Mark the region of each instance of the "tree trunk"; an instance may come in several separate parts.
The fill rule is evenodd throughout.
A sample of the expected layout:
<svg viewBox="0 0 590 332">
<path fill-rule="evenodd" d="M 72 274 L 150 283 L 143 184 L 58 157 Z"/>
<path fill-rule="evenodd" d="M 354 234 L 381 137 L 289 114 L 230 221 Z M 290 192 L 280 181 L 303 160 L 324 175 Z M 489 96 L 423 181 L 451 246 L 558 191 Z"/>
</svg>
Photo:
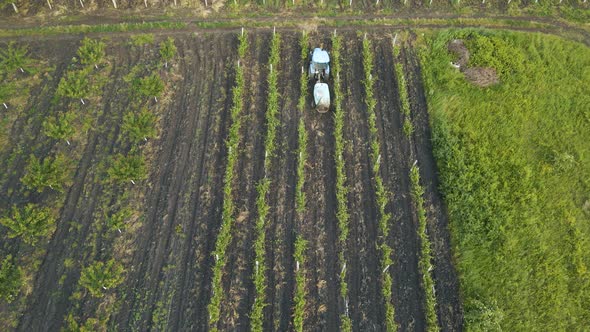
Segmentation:
<svg viewBox="0 0 590 332">
<path fill-rule="evenodd" d="M 84 4 L 82 0 L 79 0 L 82 8 L 84 8 Z"/>
<path fill-rule="evenodd" d="M 51 10 L 52 10 L 52 6 L 50 0 L 47 0 L 47 3 L 50 9 Z"/>
<path fill-rule="evenodd" d="M 144 0 L 144 5 L 147 9 L 147 0 Z"/>
<path fill-rule="evenodd" d="M 16 14 L 17 12 L 18 14 L 18 10 L 16 5 L 14 4 L 16 3 L 11 3 L 13 8 Z"/>
<path fill-rule="evenodd" d="M 113 4 L 115 9 L 117 9 L 117 7 L 116 0 L 112 0 Z"/>
</svg>

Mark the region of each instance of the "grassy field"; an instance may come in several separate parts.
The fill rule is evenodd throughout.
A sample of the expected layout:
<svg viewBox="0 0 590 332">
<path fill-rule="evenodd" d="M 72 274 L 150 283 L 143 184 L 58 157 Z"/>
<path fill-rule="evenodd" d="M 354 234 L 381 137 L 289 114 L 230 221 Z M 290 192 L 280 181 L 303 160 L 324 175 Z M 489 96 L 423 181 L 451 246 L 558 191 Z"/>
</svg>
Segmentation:
<svg viewBox="0 0 590 332">
<path fill-rule="evenodd" d="M 590 250 L 590 147 L 588 140 L 590 129 L 590 49 L 580 44 L 545 35 L 473 30 L 449 30 L 424 36 L 425 47 L 421 50 L 423 74 L 426 84 L 433 135 L 434 153 L 438 163 L 441 189 L 448 207 L 454 250 L 460 277 L 467 330 L 544 331 L 578 331 L 590 326 L 590 258 L 587 254 Z M 448 64 L 454 60 L 447 50 L 447 42 L 454 38 L 462 38 L 471 52 L 470 65 L 497 68 L 501 83 L 487 88 L 480 88 L 466 81 L 462 73 Z"/>
</svg>

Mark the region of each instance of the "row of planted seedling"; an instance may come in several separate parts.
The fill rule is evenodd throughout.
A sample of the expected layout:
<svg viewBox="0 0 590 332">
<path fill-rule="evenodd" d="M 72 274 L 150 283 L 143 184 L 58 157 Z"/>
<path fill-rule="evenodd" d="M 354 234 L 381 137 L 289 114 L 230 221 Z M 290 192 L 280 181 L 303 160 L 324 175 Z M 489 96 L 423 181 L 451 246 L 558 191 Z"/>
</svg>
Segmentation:
<svg viewBox="0 0 590 332">
<path fill-rule="evenodd" d="M 344 120 L 344 115 L 341 103 L 342 93 L 340 74 L 341 68 L 341 61 L 340 54 L 342 39 L 335 31 L 332 40 L 331 71 L 336 74 L 334 81 L 334 127 L 335 149 L 334 155 L 336 168 L 336 189 L 337 209 L 336 214 L 339 232 L 338 237 L 338 244 L 340 248 L 338 258 L 340 270 L 340 293 L 345 307 L 344 312 L 340 316 L 341 331 L 352 331 L 352 325 L 348 310 L 348 285 L 346 279 L 346 258 L 345 254 L 349 230 L 348 196 L 347 198 L 348 190 L 346 183 L 345 163 L 343 158 L 344 146 L 343 130 Z"/>
<path fill-rule="evenodd" d="M 245 87 L 243 59 L 244 61 L 248 47 L 248 41 L 247 34 L 243 32 L 239 38 L 239 44 L 238 51 L 239 59 L 234 68 L 235 72 L 236 82 L 232 92 L 231 125 L 229 131 L 229 136 L 226 142 L 227 152 L 227 163 L 224 176 L 224 188 L 221 227 L 217 237 L 215 246 L 212 285 L 212 295 L 208 304 L 209 322 L 209 326 L 211 330 L 215 331 L 219 319 L 221 307 L 220 307 L 223 296 L 222 279 L 223 270 L 227 261 L 226 251 L 231 241 L 232 235 L 231 231 L 234 223 L 234 215 L 235 209 L 232 192 L 234 175 L 235 168 L 238 156 L 239 134 L 241 126 L 241 115 L 243 108 L 243 95 Z"/>
<path fill-rule="evenodd" d="M 18 238 L 26 244 L 34 248 L 40 240 L 45 239 L 55 230 L 56 212 L 59 208 L 52 209 L 42 206 L 55 203 L 58 208 L 63 202 L 65 189 L 71 180 L 71 166 L 73 162 L 65 152 L 52 150 L 49 156 L 39 158 L 32 154 L 28 158 L 20 182 L 28 191 L 40 193 L 58 193 L 58 195 L 49 195 L 44 197 L 54 203 L 38 204 L 29 203 L 22 205 L 16 204 L 0 218 L 0 224 L 7 228 L 7 235 L 11 238 Z M 56 119 L 52 117 L 43 121 L 41 128 L 42 136 L 57 140 L 64 140 L 69 143 L 69 138 L 74 134 L 75 128 L 73 122 L 76 114 L 72 112 L 65 116 L 60 112 Z M 19 69 L 21 73 L 32 73 L 36 61 L 27 57 L 27 47 L 20 47 L 10 44 L 8 48 L 3 52 L 1 61 L 6 70 Z M 15 258 L 3 259 L 2 271 L 6 270 L 12 276 L 8 287 L 3 289 L 0 293 L 0 298 L 4 298 L 10 301 L 16 298 L 24 283 L 23 272 L 29 268 L 20 268 L 15 262 Z M 79 60 L 75 60 L 71 67 L 77 67 L 76 71 L 90 72 L 92 68 L 87 70 L 89 62 L 100 62 L 104 54 L 104 46 L 92 44 L 85 38 L 77 52 Z M 56 92 L 56 96 L 50 107 L 55 107 L 59 99 L 64 97 L 63 82 L 65 77 L 61 80 Z M 89 85 L 94 92 L 100 89 L 100 85 L 94 81 Z M 96 49 L 96 56 L 89 54 L 88 49 Z M 15 152 L 22 153 L 18 148 Z"/>
<path fill-rule="evenodd" d="M 420 239 L 420 248 L 419 271 L 422 277 L 421 283 L 423 287 L 425 294 L 426 326 L 428 331 L 439 331 L 440 329 L 437 318 L 436 309 L 436 300 L 434 284 L 434 280 L 431 273 L 434 268 L 432 264 L 431 242 L 427 233 L 427 219 L 425 207 L 424 190 L 420 183 L 419 168 L 415 164 L 410 168 L 411 192 L 411 196 L 414 203 L 418 219 L 418 235 Z M 404 116 L 404 120 L 403 131 L 410 141 L 412 141 L 413 126 L 411 122 L 411 112 L 409 100 L 408 87 L 403 65 L 400 55 L 400 47 L 396 47 L 397 33 L 392 44 L 394 57 L 396 58 L 394 69 L 398 85 L 399 94 L 401 102 L 401 111 Z"/>
<path fill-rule="evenodd" d="M 308 57 L 309 46 L 308 45 L 308 35 L 304 31 L 300 40 L 301 54 L 300 59 L 302 63 L 300 81 L 300 93 L 298 101 L 299 120 L 298 129 L 298 160 L 297 167 L 296 198 L 296 208 L 298 225 L 294 250 L 295 272 L 295 286 L 293 316 L 293 326 L 295 331 L 299 332 L 303 331 L 305 307 L 306 302 L 305 279 L 305 258 L 306 242 L 300 232 L 306 206 L 306 198 L 304 190 L 305 178 L 305 165 L 307 157 L 307 145 L 308 137 L 304 120 L 306 108 L 306 97 L 308 93 L 307 84 L 308 79 L 304 65 Z"/>
<path fill-rule="evenodd" d="M 263 331 L 263 310 L 266 305 L 266 278 L 265 237 L 267 218 L 270 208 L 267 198 L 271 182 L 269 175 L 272 160 L 276 151 L 276 142 L 277 130 L 280 123 L 278 118 L 279 106 L 278 77 L 278 68 L 280 53 L 280 46 L 281 40 L 279 34 L 274 33 L 271 43 L 271 50 L 269 61 L 267 82 L 268 86 L 268 91 L 266 117 L 267 130 L 264 142 L 265 147 L 264 166 L 264 175 L 257 186 L 257 199 L 256 203 L 258 214 L 256 221 L 255 229 L 256 237 L 254 245 L 255 253 L 255 264 L 253 277 L 255 288 L 255 298 L 250 318 L 250 326 L 252 331 Z"/>
<path fill-rule="evenodd" d="M 165 91 L 165 86 L 157 70 L 175 55 L 176 49 L 173 39 L 169 38 L 159 45 L 159 61 L 133 66 L 124 79 L 126 88 L 118 92 L 126 98 L 123 107 L 128 109 L 124 114 L 120 126 L 119 135 L 112 138 L 118 142 L 113 150 L 108 149 L 103 151 L 109 155 L 106 160 L 109 165 L 106 170 L 107 180 L 105 190 L 99 199 L 101 202 L 97 212 L 98 223 L 94 225 L 86 255 L 92 259 L 101 256 L 96 244 L 103 243 L 115 250 L 117 243 L 129 241 L 132 236 L 116 237 L 129 227 L 135 226 L 130 220 L 137 220 L 137 213 L 133 206 L 137 203 L 134 199 L 134 190 L 129 186 L 147 178 L 147 166 L 142 153 L 142 144 L 157 134 L 157 124 L 158 118 L 146 105 L 153 97 L 154 101 Z M 93 298 L 101 299 L 112 289 L 124 281 L 125 269 L 120 262 L 122 258 L 114 251 L 108 260 L 104 258 L 93 262 L 82 270 L 78 290 L 74 294 L 73 299 L 80 298 L 82 290 L 87 290 Z M 100 329 L 105 327 L 115 307 L 109 299 L 97 307 L 96 316 L 85 321 L 82 326 Z M 74 313 L 78 311 L 80 303 L 75 301 L 66 322 L 69 328 L 75 328 L 79 326 Z M 115 112 L 107 121 L 116 126 L 121 117 Z"/>
<path fill-rule="evenodd" d="M 392 258 L 392 249 L 387 242 L 390 228 L 390 223 L 392 218 L 391 214 L 386 212 L 386 206 L 388 202 L 390 193 L 386 191 L 380 172 L 380 163 L 381 157 L 379 137 L 376 121 L 376 101 L 373 90 L 374 85 L 372 75 L 374 58 L 370 40 L 364 37 L 362 54 L 363 56 L 363 68 L 365 76 L 363 80 L 364 89 L 366 94 L 365 101 L 367 108 L 368 121 L 370 134 L 370 152 L 373 178 L 376 192 L 376 202 L 379 213 L 379 236 L 381 239 L 378 247 L 381 253 L 381 270 L 382 294 L 385 304 L 386 322 L 386 331 L 394 331 L 397 329 L 395 321 L 395 312 L 393 304 L 391 300 L 392 296 L 392 279 L 388 270 L 393 263 Z"/>
<path fill-rule="evenodd" d="M 403 127 L 403 131 L 406 136 L 409 137 L 412 135 L 414 128 L 411 120 L 410 111 L 410 105 L 409 98 L 408 89 L 403 67 L 401 61 L 395 61 L 394 68 L 396 78 L 398 86 L 399 96 L 401 103 L 401 112 L 404 118 Z M 400 58 L 400 47 L 395 47 L 398 40 L 398 35 L 396 34 L 393 40 L 392 44 L 394 57 L 398 59 Z"/>
</svg>

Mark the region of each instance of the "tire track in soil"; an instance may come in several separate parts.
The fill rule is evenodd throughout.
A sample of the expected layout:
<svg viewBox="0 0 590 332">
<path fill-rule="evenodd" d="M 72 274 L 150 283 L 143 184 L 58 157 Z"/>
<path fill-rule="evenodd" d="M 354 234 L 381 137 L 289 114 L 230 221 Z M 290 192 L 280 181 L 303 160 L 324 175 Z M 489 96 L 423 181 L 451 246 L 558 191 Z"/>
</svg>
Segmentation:
<svg viewBox="0 0 590 332">
<path fill-rule="evenodd" d="M 391 45 L 391 40 L 386 38 L 374 43 L 375 55 L 375 70 L 377 78 L 374 89 L 377 100 L 376 114 L 379 139 L 382 144 L 382 162 L 381 173 L 386 188 L 392 195 L 389 203 L 386 208 L 386 212 L 392 214 L 391 225 L 388 241 L 393 250 L 393 266 L 388 270 L 393 280 L 393 300 L 396 316 L 396 321 L 399 325 L 400 331 L 421 331 L 425 329 L 424 295 L 420 285 L 420 276 L 418 271 L 419 243 L 410 192 L 409 174 L 411 163 L 411 149 L 410 142 L 402 131 L 403 117 L 399 95 L 399 89 L 394 70 L 394 58 Z"/>
<path fill-rule="evenodd" d="M 268 59 L 270 54 L 270 40 L 271 36 L 267 33 L 249 33 L 249 57 L 245 62 L 246 70 L 245 77 L 246 85 L 243 122 L 240 135 L 242 139 L 240 143 L 241 154 L 238 158 L 238 165 L 236 173 L 240 175 L 233 189 L 233 197 L 235 201 L 235 221 L 232 241 L 228 248 L 228 260 L 222 280 L 225 296 L 221 303 L 221 309 L 219 325 L 220 330 L 240 330 L 249 328 L 249 316 L 254 301 L 255 289 L 252 278 L 254 267 L 254 250 L 256 207 L 256 201 L 257 193 L 256 186 L 264 174 L 264 136 L 266 131 L 265 116 L 266 108 Z"/>
<path fill-rule="evenodd" d="M 234 79 L 226 70 L 230 57 L 235 57 L 235 52 L 227 52 L 228 56 L 220 62 L 215 62 L 211 78 L 223 77 L 224 86 L 219 88 L 225 91 L 219 92 L 215 89 L 211 89 L 200 98 L 207 100 L 204 106 L 198 106 L 207 110 L 204 114 L 206 118 L 197 131 L 199 149 L 191 148 L 189 159 L 198 161 L 199 166 L 190 170 L 191 177 L 183 190 L 183 198 L 178 207 L 177 225 L 182 225 L 183 235 L 175 236 L 169 259 L 176 263 L 166 278 L 178 278 L 171 281 L 168 287 L 172 295 L 168 324 L 169 330 L 205 330 L 207 325 L 206 310 L 196 311 L 200 309 L 206 309 L 207 301 L 202 295 L 210 293 L 206 285 L 212 260 L 210 255 L 214 245 L 210 233 L 219 226 L 212 220 L 220 220 L 221 214 L 222 191 L 217 189 L 223 187 L 223 169 L 226 164 L 226 155 L 224 141 L 229 125 L 229 111 L 231 107 L 231 90 Z M 214 40 L 217 49 L 228 48 L 235 49 L 235 35 L 228 34 Z M 198 48 L 199 43 L 192 43 L 187 48 L 185 57 L 191 56 Z M 215 80 L 210 79 L 198 82 L 202 84 L 209 83 Z M 174 256 L 178 253 L 182 254 L 174 261 Z M 180 276 L 173 277 L 169 274 L 175 274 Z"/>
<path fill-rule="evenodd" d="M 151 314 L 154 309 L 171 237 L 174 232 L 174 221 L 176 217 L 177 206 L 183 185 L 188 176 L 189 156 L 199 119 L 203 111 L 201 107 L 190 108 L 195 93 L 192 89 L 196 78 L 206 77 L 208 66 L 213 59 L 204 55 L 205 49 L 201 47 L 196 54 L 194 62 L 187 63 L 185 57 L 181 58 L 179 65 L 181 72 L 190 74 L 185 75 L 180 86 L 173 96 L 180 94 L 180 98 L 174 98 L 174 104 L 168 107 L 168 111 L 163 121 L 161 137 L 159 141 L 159 158 L 150 177 L 151 186 L 146 198 L 147 213 L 143 225 L 144 229 L 141 233 L 144 237 L 139 239 L 138 249 L 134 254 L 132 268 L 133 277 L 129 281 L 130 288 L 135 296 L 130 306 L 123 311 L 126 316 L 121 317 L 125 326 L 145 330 L 151 322 Z"/>
<path fill-rule="evenodd" d="M 366 96 L 361 78 L 364 77 L 362 50 L 362 44 L 354 34 L 346 34 L 342 56 L 347 60 L 343 62 L 342 89 L 347 92 L 343 101 L 344 123 L 344 136 L 347 147 L 344 153 L 347 181 L 349 187 L 348 204 L 350 214 L 349 225 L 350 232 L 346 251 L 348 260 L 349 310 L 354 330 L 371 331 L 383 330 L 384 315 L 380 290 L 380 256 L 376 246 L 377 238 L 378 214 L 376 208 L 376 197 L 369 155 L 371 140 L 368 124 L 367 106 L 364 102 Z"/>
<path fill-rule="evenodd" d="M 94 220 L 93 215 L 103 188 L 99 178 L 101 172 L 95 167 L 106 156 L 96 152 L 105 151 L 109 155 L 114 143 L 108 141 L 109 134 L 91 130 L 84 152 L 76 170 L 72 185 L 69 189 L 57 223 L 56 228 L 48 247 L 52 249 L 47 252 L 35 280 L 35 285 L 25 312 L 20 321 L 17 330 L 32 331 L 58 330 L 63 322 L 63 318 L 71 304 L 69 298 L 76 286 L 80 273 L 81 265 L 71 270 L 66 270 L 63 264 L 64 259 L 72 255 L 74 262 L 82 263 L 83 251 L 72 250 L 83 245 Z M 125 83 L 120 79 L 128 67 L 132 65 L 129 61 L 129 55 L 127 54 L 120 60 L 126 64 L 120 64 L 115 61 L 109 75 L 115 83 L 105 88 L 105 96 L 114 96 L 116 91 L 120 90 Z M 117 106 L 112 100 L 104 104 L 104 111 L 99 120 L 99 127 L 104 126 L 109 130 L 117 130 L 116 126 L 108 125 L 109 116 Z M 59 281 L 61 275 L 66 275 L 62 286 Z M 42 312 L 43 320 L 38 316 Z"/>
<path fill-rule="evenodd" d="M 281 49 L 279 65 L 279 90 L 281 103 L 278 118 L 281 124 L 277 128 L 276 145 L 277 143 L 276 155 L 271 162 L 271 189 L 267 199 L 270 207 L 266 238 L 266 258 L 268 263 L 267 284 L 267 296 L 268 302 L 265 325 L 264 330 L 269 331 L 287 331 L 290 322 L 294 285 L 294 265 L 293 256 L 295 236 L 294 230 L 295 224 L 295 190 L 298 136 L 298 112 L 296 103 L 299 95 L 299 81 L 300 69 L 297 65 L 300 54 L 298 39 L 298 34 L 294 33 L 281 34 Z"/>
<path fill-rule="evenodd" d="M 459 296 L 459 285 L 457 272 L 453 264 L 450 241 L 450 233 L 448 227 L 448 215 L 441 195 L 438 190 L 438 174 L 431 141 L 431 130 L 424 86 L 422 82 L 421 69 L 415 48 L 404 48 L 403 54 L 405 61 L 406 76 L 409 86 L 409 91 L 412 119 L 415 130 L 413 135 L 414 145 L 414 152 L 420 168 L 420 174 L 422 185 L 425 190 L 425 207 L 427 212 L 428 232 L 432 245 L 434 266 L 433 275 L 435 282 L 435 292 L 437 299 L 437 312 L 442 331 L 461 331 L 463 327 L 463 313 Z"/>
<path fill-rule="evenodd" d="M 312 105 L 312 98 L 313 84 L 310 79 L 307 100 L 309 106 L 305 112 L 305 126 L 308 133 L 308 153 L 305 174 L 305 183 L 304 190 L 307 202 L 304 220 L 301 221 L 301 233 L 308 242 L 306 272 L 307 270 L 307 288 L 305 326 L 312 326 L 314 330 L 338 330 L 339 326 L 338 307 L 338 270 L 337 265 L 338 255 L 336 251 L 337 230 L 335 180 L 334 141 L 333 133 L 334 129 L 334 120 L 332 111 L 323 114 L 317 113 Z M 327 46 L 331 44 L 329 37 L 321 37 L 312 32 L 309 37 L 311 48 L 322 43 Z"/>
</svg>

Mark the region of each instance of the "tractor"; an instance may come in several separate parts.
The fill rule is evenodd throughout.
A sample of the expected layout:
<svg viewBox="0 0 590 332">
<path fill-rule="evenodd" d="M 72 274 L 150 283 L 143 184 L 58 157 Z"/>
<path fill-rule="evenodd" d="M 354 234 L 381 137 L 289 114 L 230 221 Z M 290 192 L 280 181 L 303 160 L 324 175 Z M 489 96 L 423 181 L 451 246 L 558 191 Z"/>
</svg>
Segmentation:
<svg viewBox="0 0 590 332">
<path fill-rule="evenodd" d="M 309 77 L 316 82 L 313 89 L 314 105 L 317 111 L 321 113 L 325 113 L 329 110 L 330 102 L 330 96 L 329 87 L 326 82 L 329 76 L 330 70 L 329 61 L 330 63 L 329 55 L 327 51 L 320 48 L 315 48 L 311 54 L 309 69 Z"/>
</svg>

